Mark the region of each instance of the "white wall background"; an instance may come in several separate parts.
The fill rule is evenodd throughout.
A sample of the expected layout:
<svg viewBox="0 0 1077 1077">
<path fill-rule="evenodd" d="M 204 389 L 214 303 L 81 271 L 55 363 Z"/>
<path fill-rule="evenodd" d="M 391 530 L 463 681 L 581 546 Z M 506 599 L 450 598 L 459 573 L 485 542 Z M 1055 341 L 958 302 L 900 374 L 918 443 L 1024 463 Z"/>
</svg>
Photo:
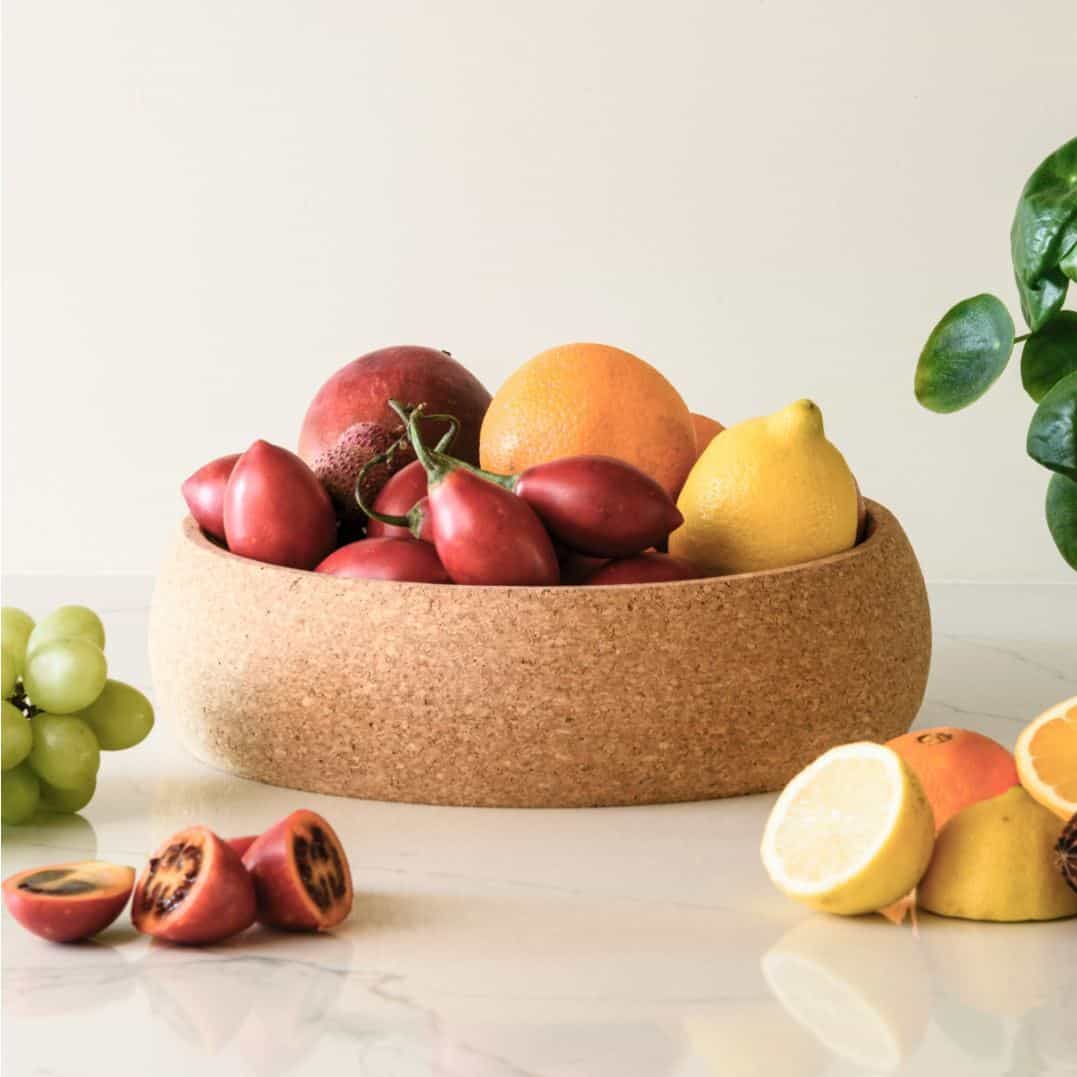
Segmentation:
<svg viewBox="0 0 1077 1077">
<path fill-rule="evenodd" d="M 956 299 L 987 289 L 1011 297 L 1007 228 L 1027 172 L 1077 128 L 1077 5 L 1071 0 L 936 0 L 881 4 L 853 0 L 627 3 L 610 0 L 356 2 L 313 0 L 6 0 L 4 209 L 3 528 L 5 571 L 152 571 L 181 508 L 179 481 L 205 460 L 263 436 L 293 447 L 309 396 L 335 367 L 370 348 L 403 341 L 449 348 L 494 389 L 512 368 L 546 346 L 576 338 L 618 343 L 660 366 L 692 405 L 729 423 L 810 394 L 867 491 L 899 512 L 931 579 L 1073 580 L 1051 545 L 1041 516 L 1046 474 L 1023 456 L 1029 406 L 1014 366 L 976 408 L 947 418 L 921 411 L 910 391 L 916 355 L 934 320 Z"/>
</svg>

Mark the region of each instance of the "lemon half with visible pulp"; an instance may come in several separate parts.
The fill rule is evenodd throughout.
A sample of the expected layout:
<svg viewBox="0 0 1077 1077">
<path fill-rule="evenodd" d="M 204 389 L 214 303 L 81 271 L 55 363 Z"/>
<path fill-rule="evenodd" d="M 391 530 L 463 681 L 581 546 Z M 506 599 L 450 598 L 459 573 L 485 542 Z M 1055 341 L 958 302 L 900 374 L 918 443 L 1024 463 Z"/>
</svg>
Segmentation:
<svg viewBox="0 0 1077 1077">
<path fill-rule="evenodd" d="M 819 910 L 845 915 L 868 914 L 896 901 L 915 887 L 929 862 L 934 842 L 934 815 L 916 775 L 893 749 L 870 742 L 858 742 L 830 749 L 797 775 L 780 794 L 767 822 L 761 849 L 763 863 L 773 883 L 789 896 Z"/>
</svg>

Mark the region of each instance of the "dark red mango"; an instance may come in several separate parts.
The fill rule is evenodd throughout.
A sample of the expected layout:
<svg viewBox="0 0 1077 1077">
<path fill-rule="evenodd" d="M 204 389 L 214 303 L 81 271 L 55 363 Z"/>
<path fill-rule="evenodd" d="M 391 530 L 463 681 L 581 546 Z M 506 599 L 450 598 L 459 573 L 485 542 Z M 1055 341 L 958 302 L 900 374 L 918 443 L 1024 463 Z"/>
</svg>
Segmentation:
<svg viewBox="0 0 1077 1077">
<path fill-rule="evenodd" d="M 701 578 L 701 573 L 686 560 L 658 552 L 646 552 L 633 557 L 611 561 L 584 579 L 584 586 L 654 583 Z"/>
<path fill-rule="evenodd" d="M 594 455 L 578 455 L 554 460 L 529 468 L 511 480 L 511 489 L 530 505 L 553 536 L 575 551 L 597 557 L 627 557 L 660 543 L 683 522 L 683 517 L 663 487 L 648 475 L 626 462 L 610 457 Z"/>
<path fill-rule="evenodd" d="M 412 509 L 416 507 L 416 515 L 422 514 L 418 537 L 427 542 L 432 542 L 432 533 L 428 513 L 426 469 L 416 459 L 393 475 L 385 484 L 377 496 L 372 507 L 377 512 L 392 516 L 407 516 Z M 413 533 L 409 528 L 387 523 L 371 517 L 367 525 L 367 536 L 373 538 L 384 537 L 411 538 Z"/>
<path fill-rule="evenodd" d="M 259 440 L 248 449 L 236 464 L 227 485 L 224 502 L 224 527 L 227 544 L 233 553 L 259 561 L 302 569 L 312 569 L 332 551 L 336 543 L 336 518 L 329 495 L 312 471 L 299 457 L 285 449 Z"/>
<path fill-rule="evenodd" d="M 241 454 L 231 454 L 216 459 L 197 470 L 182 484 L 181 491 L 191 514 L 204 532 L 223 541 L 225 537 L 223 513 L 226 485 Z"/>
<path fill-rule="evenodd" d="M 433 583 L 452 583 L 433 545 L 408 536 L 404 538 L 386 537 L 369 538 L 351 543 L 337 550 L 317 566 L 316 572 L 347 578 L 388 580 Z"/>
</svg>

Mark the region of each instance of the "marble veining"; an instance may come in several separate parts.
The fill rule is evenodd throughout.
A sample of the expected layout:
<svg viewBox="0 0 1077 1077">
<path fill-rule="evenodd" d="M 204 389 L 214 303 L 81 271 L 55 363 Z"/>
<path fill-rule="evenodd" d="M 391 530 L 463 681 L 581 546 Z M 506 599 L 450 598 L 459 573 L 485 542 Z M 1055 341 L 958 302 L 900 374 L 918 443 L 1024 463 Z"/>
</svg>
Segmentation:
<svg viewBox="0 0 1077 1077">
<path fill-rule="evenodd" d="M 1043 925 L 984 925 L 921 916 L 917 926 L 894 927 L 878 917 L 846 921 L 811 915 L 776 894 L 762 872 L 756 848 L 772 796 L 707 803 L 575 811 L 510 811 L 383 804 L 296 793 L 232 778 L 194 762 L 161 727 L 142 748 L 104 757 L 97 796 L 83 814 L 3 831 L 3 872 L 56 860 L 97 857 L 140 866 L 156 842 L 187 822 L 202 821 L 229 835 L 256 831 L 300 804 L 322 811 L 337 825 L 353 862 L 358 900 L 353 917 L 332 936 L 309 938 L 253 931 L 214 949 L 182 949 L 147 943 L 123 918 L 97 940 L 69 947 L 49 946 L 3 918 L 3 1073 L 18 1077 L 220 1074 L 349 1074 L 364 1077 L 702 1077 L 707 1075 L 998 1074 L 1063 1075 L 1077 1073 L 1077 1029 L 1071 1017 L 1077 984 L 1077 920 Z M 954 590 L 940 597 L 932 676 L 918 726 L 959 722 L 1012 744 L 1024 721 L 1055 700 L 1077 692 L 1071 589 L 1061 588 L 1054 608 L 1040 591 L 1031 598 L 1040 619 L 1032 628 L 1017 588 L 1003 594 L 1016 630 L 1008 636 L 966 610 L 1005 612 L 971 589 L 967 607 Z M 104 613 L 114 674 L 149 690 L 144 643 L 146 601 L 137 581 L 84 581 L 81 592 L 44 577 L 8 581 L 3 599 L 39 611 L 62 599 L 84 601 Z"/>
</svg>

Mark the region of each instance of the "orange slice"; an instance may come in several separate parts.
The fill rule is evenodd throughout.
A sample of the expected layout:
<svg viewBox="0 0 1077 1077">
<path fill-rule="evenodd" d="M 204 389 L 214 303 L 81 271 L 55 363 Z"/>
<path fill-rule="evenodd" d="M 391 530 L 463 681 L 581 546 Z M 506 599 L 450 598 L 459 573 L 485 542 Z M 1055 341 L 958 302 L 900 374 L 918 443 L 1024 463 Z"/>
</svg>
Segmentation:
<svg viewBox="0 0 1077 1077">
<path fill-rule="evenodd" d="M 1020 735 L 1015 746 L 1015 757 L 1020 781 L 1030 795 L 1041 804 L 1063 819 L 1068 819 L 1077 812 L 1077 695 L 1050 708 L 1029 724 Z"/>
</svg>

